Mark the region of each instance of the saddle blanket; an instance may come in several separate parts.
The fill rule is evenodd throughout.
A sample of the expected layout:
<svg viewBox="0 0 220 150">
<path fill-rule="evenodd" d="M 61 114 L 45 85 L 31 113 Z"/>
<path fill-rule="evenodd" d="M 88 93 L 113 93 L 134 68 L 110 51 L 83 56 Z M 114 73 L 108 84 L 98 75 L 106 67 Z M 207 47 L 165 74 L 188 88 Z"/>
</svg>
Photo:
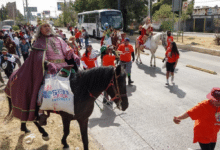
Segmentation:
<svg viewBox="0 0 220 150">
<path fill-rule="evenodd" d="M 45 83 L 43 93 L 43 100 L 42 104 L 40 108 L 42 110 L 48 110 L 59 111 L 63 111 L 68 113 L 74 115 L 74 95 L 71 90 L 70 85 L 69 77 L 63 77 L 56 75 L 56 76 L 48 78 L 45 79 Z"/>
</svg>

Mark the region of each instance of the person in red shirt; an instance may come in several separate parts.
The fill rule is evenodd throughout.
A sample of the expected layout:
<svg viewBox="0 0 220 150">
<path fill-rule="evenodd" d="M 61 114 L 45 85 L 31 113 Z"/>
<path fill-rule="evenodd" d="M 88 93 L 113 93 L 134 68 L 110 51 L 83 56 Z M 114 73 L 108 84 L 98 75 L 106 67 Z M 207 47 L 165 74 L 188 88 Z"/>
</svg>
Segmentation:
<svg viewBox="0 0 220 150">
<path fill-rule="evenodd" d="M 199 144 L 202 150 L 214 150 L 216 145 L 217 137 L 220 127 L 220 89 L 218 86 L 217 88 L 213 88 L 210 93 L 206 96 L 208 99 L 201 102 L 183 114 L 173 119 L 174 123 L 178 124 L 182 121 L 181 120 L 185 119 L 189 117 L 193 120 L 195 120 L 194 129 L 194 138 L 193 143 L 195 143 L 199 142 Z"/>
<path fill-rule="evenodd" d="M 102 59 L 103 63 L 103 66 L 114 66 L 115 68 L 115 63 L 114 62 L 116 58 L 116 56 L 112 53 L 113 51 L 113 46 L 111 45 L 109 46 L 107 46 L 106 54 L 104 55 Z"/>
<path fill-rule="evenodd" d="M 167 45 L 166 50 L 169 46 L 170 47 L 171 42 L 173 42 L 173 36 L 171 36 L 171 31 L 167 31 Z"/>
<path fill-rule="evenodd" d="M 78 38 L 80 38 L 82 34 L 81 31 L 79 31 L 75 34 L 76 42 L 79 43 L 80 48 L 82 48 L 80 39 Z"/>
<path fill-rule="evenodd" d="M 172 42 L 170 46 L 169 48 L 168 46 L 168 48 L 165 55 L 167 59 L 166 66 L 167 74 L 166 72 L 166 77 L 167 81 L 166 85 L 169 85 L 169 75 L 171 72 L 171 77 L 172 75 L 171 80 L 172 84 L 174 84 L 174 71 L 178 62 L 179 56 L 179 52 L 178 50 L 175 42 Z"/>
<path fill-rule="evenodd" d="M 103 63 L 102 62 L 103 66 L 114 66 L 115 68 L 115 62 L 114 64 L 116 57 L 113 53 L 113 47 L 112 45 L 108 45 L 106 51 L 106 52 L 102 59 Z M 106 103 L 108 105 L 113 105 L 111 104 L 113 103 L 108 101 L 108 96 L 106 92 L 104 92 L 103 104 L 104 103 Z"/>
<path fill-rule="evenodd" d="M 125 68 L 128 78 L 128 83 L 129 85 L 134 82 L 131 79 L 131 75 L 132 61 L 133 63 L 135 59 L 133 46 L 130 44 L 129 43 L 130 39 L 129 41 L 129 38 L 125 38 L 125 40 L 124 44 L 121 44 L 118 48 L 117 50 L 121 52 L 120 57 L 120 64 Z M 131 55 L 133 59 L 131 62 Z"/>
<path fill-rule="evenodd" d="M 81 63 L 83 64 L 83 67 L 85 70 L 90 69 L 95 67 L 99 67 L 98 66 L 97 58 L 90 58 L 91 53 L 92 49 L 92 47 L 93 46 L 89 45 L 86 47 L 86 51 L 83 55 L 81 59 Z"/>
</svg>

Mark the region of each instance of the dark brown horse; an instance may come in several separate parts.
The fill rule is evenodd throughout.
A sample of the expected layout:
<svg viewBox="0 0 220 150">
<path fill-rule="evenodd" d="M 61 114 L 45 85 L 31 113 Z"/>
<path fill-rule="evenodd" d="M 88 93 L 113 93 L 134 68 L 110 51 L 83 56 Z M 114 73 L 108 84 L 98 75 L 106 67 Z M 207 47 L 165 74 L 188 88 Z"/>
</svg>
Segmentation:
<svg viewBox="0 0 220 150">
<path fill-rule="evenodd" d="M 104 67 L 96 68 L 86 71 L 80 71 L 76 74 L 71 74 L 70 80 L 70 84 L 72 91 L 74 94 L 74 107 L 75 115 L 71 115 L 65 112 L 58 112 L 62 118 L 64 135 L 61 141 L 65 149 L 68 149 L 69 147 L 66 140 L 69 134 L 70 130 L 70 124 L 71 120 L 77 120 L 79 124 L 83 143 L 84 147 L 84 150 L 88 150 L 88 135 L 87 131 L 88 127 L 88 117 L 92 114 L 94 107 L 94 102 L 99 95 L 105 90 L 109 96 L 113 99 L 116 104 L 118 108 L 124 111 L 128 108 L 128 99 L 126 93 L 126 75 L 123 69 L 121 69 L 121 66 L 117 66 L 116 70 L 112 67 Z M 48 134 L 37 122 L 33 122 L 38 128 L 44 140 L 49 140 Z M 31 132 L 26 128 L 26 123 L 21 123 L 21 131 L 24 131 L 26 133 Z M 8 116 L 10 115 L 12 108 L 11 100 L 12 99 L 8 98 L 9 102 L 9 112 Z M 38 114 L 36 109 L 36 115 Z"/>
</svg>

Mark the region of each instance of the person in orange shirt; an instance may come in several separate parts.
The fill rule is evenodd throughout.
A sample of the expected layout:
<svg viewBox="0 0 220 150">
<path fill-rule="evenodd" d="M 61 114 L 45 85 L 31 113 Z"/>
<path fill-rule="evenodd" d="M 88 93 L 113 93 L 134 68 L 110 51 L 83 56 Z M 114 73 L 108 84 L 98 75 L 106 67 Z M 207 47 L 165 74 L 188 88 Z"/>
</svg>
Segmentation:
<svg viewBox="0 0 220 150">
<path fill-rule="evenodd" d="M 115 68 L 115 62 L 114 64 L 116 57 L 113 53 L 113 47 L 112 45 L 108 45 L 106 51 L 105 55 L 104 55 L 102 60 L 103 62 L 103 66 L 114 66 Z M 104 92 L 103 104 L 104 103 L 106 103 L 108 105 L 112 105 L 112 102 L 108 102 L 108 96 L 106 92 Z"/>
<path fill-rule="evenodd" d="M 116 56 L 112 53 L 113 51 L 113 47 L 114 46 L 110 45 L 108 46 L 107 47 L 106 54 L 104 55 L 102 60 L 103 62 L 103 66 L 115 66 L 114 60 L 115 62 Z"/>
<path fill-rule="evenodd" d="M 117 50 L 121 52 L 120 57 L 120 64 L 125 68 L 128 78 L 128 83 L 129 85 L 134 82 L 131 79 L 131 74 L 132 62 L 134 62 L 135 59 L 133 46 L 130 44 L 129 43 L 130 39 L 129 41 L 129 38 L 125 38 L 125 40 L 124 44 L 121 44 L 118 48 Z M 133 59 L 131 62 L 131 57 L 132 55 L 132 59 Z"/>
<path fill-rule="evenodd" d="M 77 31 L 77 33 L 75 35 L 76 40 L 77 44 L 79 43 L 80 48 L 82 48 L 80 38 L 82 34 L 81 35 L 81 31 Z"/>
<path fill-rule="evenodd" d="M 172 75 L 171 80 L 172 84 L 174 84 L 174 71 L 178 62 L 179 56 L 179 52 L 178 50 L 175 42 L 172 42 L 170 46 L 171 47 L 168 47 L 165 55 L 167 59 L 166 66 L 166 72 L 167 70 L 166 77 L 167 81 L 166 85 L 169 85 L 169 75 L 171 72 L 171 77 Z"/>
<path fill-rule="evenodd" d="M 216 143 L 217 139 L 217 135 L 219 131 L 220 127 L 220 89 L 219 87 L 217 88 L 213 88 L 209 94 L 207 96 L 208 100 L 205 100 L 199 103 L 195 106 L 183 114 L 177 117 L 174 117 L 173 121 L 177 124 L 178 124 L 182 121 L 181 120 L 185 119 L 189 117 L 193 120 L 195 120 L 194 129 L 194 138 L 193 143 L 195 143 L 199 142 L 199 144 L 202 150 L 214 150 L 215 148 Z"/>
<path fill-rule="evenodd" d="M 173 42 L 173 36 L 171 36 L 171 31 L 167 31 L 167 47 L 166 48 L 170 47 L 171 42 Z"/>
<path fill-rule="evenodd" d="M 86 47 L 86 51 L 83 55 L 81 59 L 81 63 L 83 64 L 83 67 L 85 70 L 90 69 L 95 67 L 99 67 L 98 66 L 97 58 L 90 58 L 91 53 L 92 49 L 92 47 L 93 46 L 89 45 Z"/>
</svg>

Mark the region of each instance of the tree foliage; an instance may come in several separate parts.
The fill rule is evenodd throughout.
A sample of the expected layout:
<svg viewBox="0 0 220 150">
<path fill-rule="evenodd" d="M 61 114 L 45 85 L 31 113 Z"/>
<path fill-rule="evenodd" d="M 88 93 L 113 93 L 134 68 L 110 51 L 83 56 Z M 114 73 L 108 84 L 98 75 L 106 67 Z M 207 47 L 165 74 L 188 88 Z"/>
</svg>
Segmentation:
<svg viewBox="0 0 220 150">
<path fill-rule="evenodd" d="M 0 20 L 2 21 L 8 19 L 8 12 L 5 6 L 3 4 L 0 9 Z"/>
</svg>

